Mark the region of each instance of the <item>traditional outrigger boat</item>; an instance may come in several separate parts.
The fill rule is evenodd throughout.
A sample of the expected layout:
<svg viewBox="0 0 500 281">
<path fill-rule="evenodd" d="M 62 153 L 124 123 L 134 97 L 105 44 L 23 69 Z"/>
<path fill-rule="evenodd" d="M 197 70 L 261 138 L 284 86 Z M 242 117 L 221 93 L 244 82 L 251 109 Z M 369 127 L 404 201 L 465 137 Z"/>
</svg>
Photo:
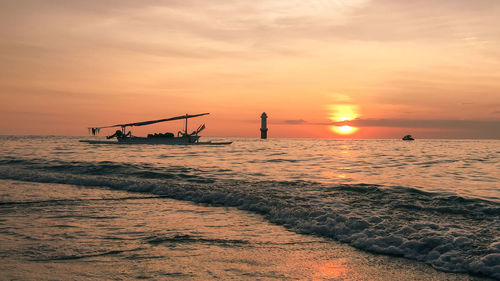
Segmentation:
<svg viewBox="0 0 500 281">
<path fill-rule="evenodd" d="M 191 133 L 188 133 L 188 119 L 201 116 L 207 115 L 210 113 L 203 113 L 201 114 L 189 115 L 189 114 L 168 118 L 149 121 L 113 125 L 109 126 L 95 127 L 89 127 L 88 129 L 90 134 L 94 135 L 98 135 L 101 129 L 118 127 L 122 129 L 116 131 L 113 135 L 108 136 L 107 139 L 117 138 L 117 141 L 95 140 L 79 140 L 82 142 L 93 144 L 159 144 L 182 145 L 225 145 L 233 143 L 231 142 L 210 142 L 212 141 L 202 142 L 199 141 L 200 136 L 198 134 L 205 129 L 205 124 L 200 125 L 196 130 Z M 185 127 L 184 131 L 179 131 L 176 137 L 173 133 L 157 134 L 150 134 L 146 137 L 138 137 L 132 135 L 131 131 L 127 132 L 126 127 L 142 126 L 169 121 L 180 120 L 185 118 Z"/>
</svg>

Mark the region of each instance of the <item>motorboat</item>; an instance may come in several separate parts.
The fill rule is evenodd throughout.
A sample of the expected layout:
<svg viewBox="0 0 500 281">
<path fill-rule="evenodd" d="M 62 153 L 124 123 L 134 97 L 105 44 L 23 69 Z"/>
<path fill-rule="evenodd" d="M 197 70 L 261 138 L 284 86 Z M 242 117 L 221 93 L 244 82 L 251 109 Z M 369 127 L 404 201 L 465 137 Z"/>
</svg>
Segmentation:
<svg viewBox="0 0 500 281">
<path fill-rule="evenodd" d="M 402 140 L 407 141 L 413 141 L 414 139 L 411 135 L 407 135 L 403 137 Z"/>
<path fill-rule="evenodd" d="M 191 133 L 188 133 L 188 119 L 207 115 L 210 113 L 202 113 L 193 115 L 187 114 L 179 116 L 155 120 L 139 122 L 120 124 L 108 126 L 94 127 L 89 127 L 88 130 L 90 134 L 94 136 L 99 134 L 101 129 L 112 128 L 121 128 L 116 130 L 114 134 L 106 137 L 108 140 L 79 140 L 82 142 L 93 144 L 157 144 L 180 145 L 225 145 L 233 143 L 231 142 L 214 142 L 210 141 L 202 142 L 199 141 L 200 136 L 198 134 L 205 129 L 205 124 L 200 125 L 198 128 Z M 185 118 L 185 126 L 184 131 L 179 131 L 176 136 L 174 133 L 161 133 L 149 134 L 145 137 L 133 136 L 131 131 L 127 131 L 127 127 L 142 126 L 163 122 L 178 120 L 181 120 Z M 115 138 L 117 140 L 110 140 Z"/>
</svg>

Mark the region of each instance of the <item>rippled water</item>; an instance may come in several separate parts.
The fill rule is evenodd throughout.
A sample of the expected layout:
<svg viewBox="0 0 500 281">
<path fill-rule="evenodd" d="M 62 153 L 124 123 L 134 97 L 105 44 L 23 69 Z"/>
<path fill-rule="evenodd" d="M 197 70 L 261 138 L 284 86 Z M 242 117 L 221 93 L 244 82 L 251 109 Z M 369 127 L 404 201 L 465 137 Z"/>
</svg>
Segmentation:
<svg viewBox="0 0 500 281">
<path fill-rule="evenodd" d="M 227 146 L 93 145 L 77 142 L 77 138 L 57 137 L 0 137 L 0 179 L 40 183 L 51 183 L 144 192 L 189 201 L 234 207 L 261 215 L 270 222 L 304 234 L 313 234 L 340 241 L 370 252 L 394 255 L 425 262 L 440 270 L 471 273 L 500 278 L 500 140 L 419 140 L 412 142 L 393 140 L 352 140 L 272 139 L 264 141 L 253 139 L 234 139 L 234 144 Z M 8 193 L 2 197 L 2 202 L 23 202 L 29 199 L 24 194 Z"/>
<path fill-rule="evenodd" d="M 62 164 L 75 165 L 74 169 L 78 169 L 78 163 L 107 164 L 102 162 L 109 161 L 118 165 L 137 165 L 147 172 L 166 171 L 182 172 L 186 177 L 193 176 L 221 179 L 239 179 L 253 181 L 275 180 L 282 181 L 310 181 L 324 183 L 361 183 L 412 187 L 427 191 L 452 193 L 467 197 L 480 198 L 500 202 L 500 140 L 419 140 L 412 142 L 405 142 L 398 140 L 336 140 L 314 139 L 272 139 L 264 141 L 256 139 L 236 139 L 234 145 L 219 147 L 196 146 L 118 145 L 91 145 L 77 142 L 77 138 L 55 137 L 0 137 L 1 150 L 0 155 L 4 160 L 31 160 L 41 165 Z"/>
<path fill-rule="evenodd" d="M 320 237 L 296 234 L 265 222 L 261 216 L 229 208 L 215 208 L 151 195 L 98 188 L 81 187 L 62 184 L 37 183 L 6 180 L 0 180 L 0 193 L 3 197 L 0 206 L 0 271 L 2 280 L 208 280 L 216 279 L 229 280 L 393 280 L 471 280 L 471 276 L 438 272 L 427 266 L 406 260 L 360 252 L 348 246 Z"/>
</svg>

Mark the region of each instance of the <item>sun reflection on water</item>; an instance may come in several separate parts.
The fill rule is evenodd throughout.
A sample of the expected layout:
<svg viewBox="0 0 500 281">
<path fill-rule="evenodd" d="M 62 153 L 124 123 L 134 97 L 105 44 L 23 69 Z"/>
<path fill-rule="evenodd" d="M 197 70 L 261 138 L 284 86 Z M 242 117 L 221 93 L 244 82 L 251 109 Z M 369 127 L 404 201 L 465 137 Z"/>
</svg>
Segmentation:
<svg viewBox="0 0 500 281">
<path fill-rule="evenodd" d="M 315 265 L 316 271 L 312 279 L 313 280 L 319 280 L 332 279 L 332 278 L 336 279 L 340 278 L 348 273 L 348 269 L 346 265 L 344 264 L 346 260 L 344 259 L 339 259 L 339 262 L 334 262 L 330 261 L 322 264 Z"/>
</svg>

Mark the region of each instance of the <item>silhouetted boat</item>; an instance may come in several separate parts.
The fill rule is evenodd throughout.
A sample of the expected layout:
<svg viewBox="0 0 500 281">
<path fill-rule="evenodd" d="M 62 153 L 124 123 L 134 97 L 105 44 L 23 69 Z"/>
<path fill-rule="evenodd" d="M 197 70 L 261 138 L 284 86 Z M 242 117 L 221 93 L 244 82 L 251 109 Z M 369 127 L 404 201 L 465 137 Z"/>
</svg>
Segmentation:
<svg viewBox="0 0 500 281">
<path fill-rule="evenodd" d="M 413 141 L 414 139 L 411 135 L 407 135 L 403 137 L 402 140 L 407 141 Z"/>
<path fill-rule="evenodd" d="M 191 133 L 188 133 L 187 128 L 187 119 L 210 114 L 208 113 L 201 113 L 203 114 L 189 115 L 189 114 L 168 118 L 156 120 L 140 122 L 121 124 L 99 127 L 92 127 L 88 128 L 90 133 L 93 135 L 99 134 L 100 130 L 106 128 L 120 127 L 122 129 L 117 131 L 112 135 L 107 137 L 107 139 L 117 138 L 117 141 L 89 140 L 80 140 L 80 142 L 84 142 L 92 144 L 158 144 L 181 145 L 224 145 L 233 143 L 231 142 L 210 142 L 212 141 L 202 142 L 199 141 L 200 136 L 198 134 L 205 129 L 205 124 L 200 125 L 196 130 Z M 146 137 L 141 137 L 133 136 L 131 132 L 126 133 L 126 127 L 138 126 L 142 126 L 169 121 L 179 120 L 181 119 L 185 119 L 185 131 L 179 131 L 176 136 L 172 133 L 160 133 L 150 134 Z"/>
</svg>

